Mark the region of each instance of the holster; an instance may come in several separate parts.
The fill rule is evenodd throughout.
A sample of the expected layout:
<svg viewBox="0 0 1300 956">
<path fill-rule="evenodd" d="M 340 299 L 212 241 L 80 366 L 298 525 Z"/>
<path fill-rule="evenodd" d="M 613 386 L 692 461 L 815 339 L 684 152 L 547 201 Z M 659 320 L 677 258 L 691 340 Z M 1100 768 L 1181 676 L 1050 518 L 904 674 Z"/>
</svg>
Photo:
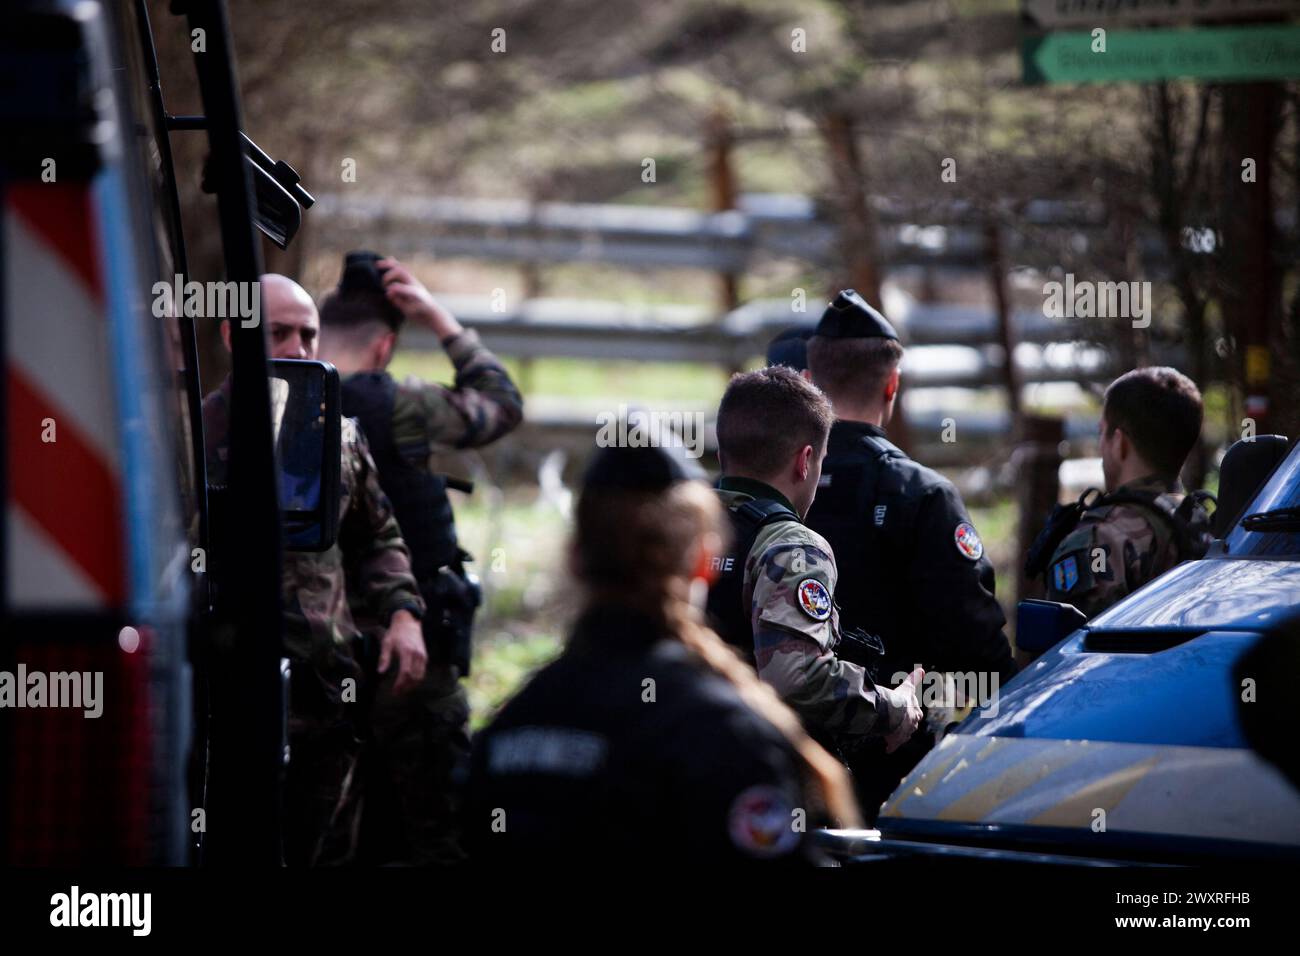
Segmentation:
<svg viewBox="0 0 1300 956">
<path fill-rule="evenodd" d="M 422 626 L 431 663 L 454 667 L 461 677 L 469 675 L 472 655 L 473 618 L 482 601 L 482 590 L 477 577 L 465 569 L 465 562 L 473 560 L 471 554 L 459 548 L 457 558 L 453 563 L 440 568 L 432 579 L 421 582 L 421 592 L 427 606 Z"/>
</svg>

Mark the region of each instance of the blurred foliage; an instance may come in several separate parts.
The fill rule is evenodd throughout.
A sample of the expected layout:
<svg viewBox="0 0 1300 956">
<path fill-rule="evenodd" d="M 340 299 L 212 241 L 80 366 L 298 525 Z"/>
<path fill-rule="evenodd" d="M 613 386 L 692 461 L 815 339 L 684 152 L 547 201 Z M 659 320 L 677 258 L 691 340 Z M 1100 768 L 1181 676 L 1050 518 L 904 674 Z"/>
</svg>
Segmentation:
<svg viewBox="0 0 1300 956">
<path fill-rule="evenodd" d="M 542 358 L 525 361 L 505 357 L 502 362 L 527 395 L 590 400 L 633 402 L 637 401 L 686 402 L 711 411 L 720 399 L 728 378 L 727 372 L 715 366 L 704 365 L 626 361 L 599 362 L 564 358 Z M 399 378 L 410 374 L 436 381 L 449 381 L 453 375 L 450 363 L 442 353 L 398 352 L 390 369 Z"/>
<path fill-rule="evenodd" d="M 522 489 L 503 494 L 487 487 L 468 500 L 458 495 L 455 504 L 460 542 L 478 558 L 472 567 L 483 581 L 485 601 L 476 621 L 474 652 L 468 684 L 474 730 L 483 725 L 501 704 L 524 682 L 529 674 L 558 654 L 574 603 L 563 560 L 569 527 L 557 507 Z"/>
</svg>

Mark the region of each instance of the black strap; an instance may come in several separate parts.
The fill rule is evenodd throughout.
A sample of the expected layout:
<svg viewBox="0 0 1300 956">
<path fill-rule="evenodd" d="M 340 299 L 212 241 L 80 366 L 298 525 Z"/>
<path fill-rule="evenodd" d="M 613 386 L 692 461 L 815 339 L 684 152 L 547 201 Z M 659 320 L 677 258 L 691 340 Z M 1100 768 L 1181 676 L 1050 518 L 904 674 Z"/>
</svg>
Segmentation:
<svg viewBox="0 0 1300 956">
<path fill-rule="evenodd" d="M 741 504 L 734 512 L 744 519 L 748 526 L 752 526 L 750 538 L 751 542 L 761 528 L 777 520 L 792 520 L 799 521 L 798 516 L 792 510 L 782 503 L 771 499 L 752 499 Z"/>
<path fill-rule="evenodd" d="M 1188 521 L 1180 519 L 1178 512 L 1172 504 L 1165 498 L 1163 493 L 1118 490 L 1103 496 L 1100 503 L 1106 505 L 1133 505 L 1144 508 L 1159 518 L 1166 529 L 1170 534 L 1180 561 L 1190 556 L 1195 549 Z"/>
<path fill-rule="evenodd" d="M 727 558 L 722 561 L 719 574 L 710 591 L 707 608 L 714 627 L 722 638 L 735 647 L 752 662 L 754 653 L 752 628 L 748 606 L 744 606 L 743 593 L 744 570 L 750 552 L 761 528 L 777 521 L 800 521 L 798 515 L 783 503 L 768 499 L 751 499 L 729 510 L 729 516 L 732 523 L 733 539 Z"/>
<path fill-rule="evenodd" d="M 1065 505 L 1059 504 L 1054 506 L 1045 525 L 1036 537 L 1027 552 L 1024 567 L 1025 576 L 1031 580 L 1044 573 L 1061 542 L 1075 530 L 1085 512 L 1100 503 L 1104 496 L 1100 489 L 1091 486 L 1083 492 L 1076 501 Z M 1093 496 L 1091 503 L 1088 496 Z"/>
</svg>

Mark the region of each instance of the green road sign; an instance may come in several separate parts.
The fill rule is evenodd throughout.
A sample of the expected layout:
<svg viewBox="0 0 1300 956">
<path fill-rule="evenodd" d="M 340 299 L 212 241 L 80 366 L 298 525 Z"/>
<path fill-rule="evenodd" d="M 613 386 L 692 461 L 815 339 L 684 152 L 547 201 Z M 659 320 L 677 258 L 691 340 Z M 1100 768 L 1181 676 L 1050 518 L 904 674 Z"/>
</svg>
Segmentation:
<svg viewBox="0 0 1300 956">
<path fill-rule="evenodd" d="M 1206 22 L 1218 20 L 1245 20 L 1283 17 L 1300 14 L 1300 0 L 1021 0 L 1021 11 L 1025 19 L 1041 29 L 1088 28 L 1139 24 L 1146 25 L 1163 25 Z"/>
<path fill-rule="evenodd" d="M 1244 81 L 1282 79 L 1300 76 L 1300 24 L 1272 24 L 1256 26 L 1223 28 L 1104 31 L 1104 53 L 1100 48 L 1100 31 L 1052 33 L 1024 38 L 1022 49 L 1024 80 L 1028 84 L 1061 83 L 1145 82 L 1174 78 L 1195 78 L 1218 81 Z"/>
</svg>

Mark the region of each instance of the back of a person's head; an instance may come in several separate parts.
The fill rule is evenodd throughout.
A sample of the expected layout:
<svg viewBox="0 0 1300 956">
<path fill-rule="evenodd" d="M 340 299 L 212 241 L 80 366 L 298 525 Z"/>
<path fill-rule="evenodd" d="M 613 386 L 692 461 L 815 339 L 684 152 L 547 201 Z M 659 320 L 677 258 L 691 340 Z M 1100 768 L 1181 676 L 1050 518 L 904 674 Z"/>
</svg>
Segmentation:
<svg viewBox="0 0 1300 956">
<path fill-rule="evenodd" d="M 324 297 L 319 308 L 321 323 L 331 339 L 343 339 L 355 344 L 363 344 L 377 335 L 399 332 L 404 322 L 404 315 L 386 296 L 377 263 L 381 257 L 377 254 L 365 251 L 355 251 L 347 254 L 338 286 Z"/>
<path fill-rule="evenodd" d="M 807 342 L 813 331 L 810 326 L 796 326 L 782 331 L 770 341 L 766 351 L 765 364 L 769 366 L 783 365 L 802 372 L 807 369 Z"/>
<path fill-rule="evenodd" d="M 342 340 L 355 345 L 364 345 L 376 336 L 400 330 L 401 320 L 394 320 L 388 310 L 396 311 L 383 294 L 365 291 L 344 294 L 332 289 L 322 300 L 319 309 L 321 324 L 327 339 L 334 341 Z"/>
<path fill-rule="evenodd" d="M 1105 394 L 1103 414 L 1109 435 L 1116 427 L 1126 434 L 1143 460 L 1162 477 L 1176 477 L 1199 439 L 1203 418 L 1203 406 L 1200 392 L 1191 379 L 1174 369 L 1167 367 L 1144 367 L 1128 372 L 1111 383 Z"/>
<path fill-rule="evenodd" d="M 885 386 L 903 358 L 903 348 L 897 340 L 883 337 L 836 338 L 814 335 L 807 343 L 808 365 L 813 381 L 834 403 L 852 406 L 872 406 L 882 403 Z"/>
<path fill-rule="evenodd" d="M 815 450 L 824 447 L 834 417 L 830 402 L 824 394 L 795 371 L 785 366 L 774 366 L 733 376 L 722 398 L 716 424 L 719 451 L 727 474 L 764 478 L 778 474 L 804 446 L 811 445 Z"/>
<path fill-rule="evenodd" d="M 676 597 L 671 590 L 689 579 L 697 550 L 706 538 L 713 538 L 713 549 L 725 548 L 728 528 L 716 496 L 704 482 L 684 481 L 660 492 L 632 489 L 587 489 L 580 494 L 575 512 L 574 545 L 574 572 L 588 599 L 598 601 L 614 599 L 656 616 Z"/>
</svg>

